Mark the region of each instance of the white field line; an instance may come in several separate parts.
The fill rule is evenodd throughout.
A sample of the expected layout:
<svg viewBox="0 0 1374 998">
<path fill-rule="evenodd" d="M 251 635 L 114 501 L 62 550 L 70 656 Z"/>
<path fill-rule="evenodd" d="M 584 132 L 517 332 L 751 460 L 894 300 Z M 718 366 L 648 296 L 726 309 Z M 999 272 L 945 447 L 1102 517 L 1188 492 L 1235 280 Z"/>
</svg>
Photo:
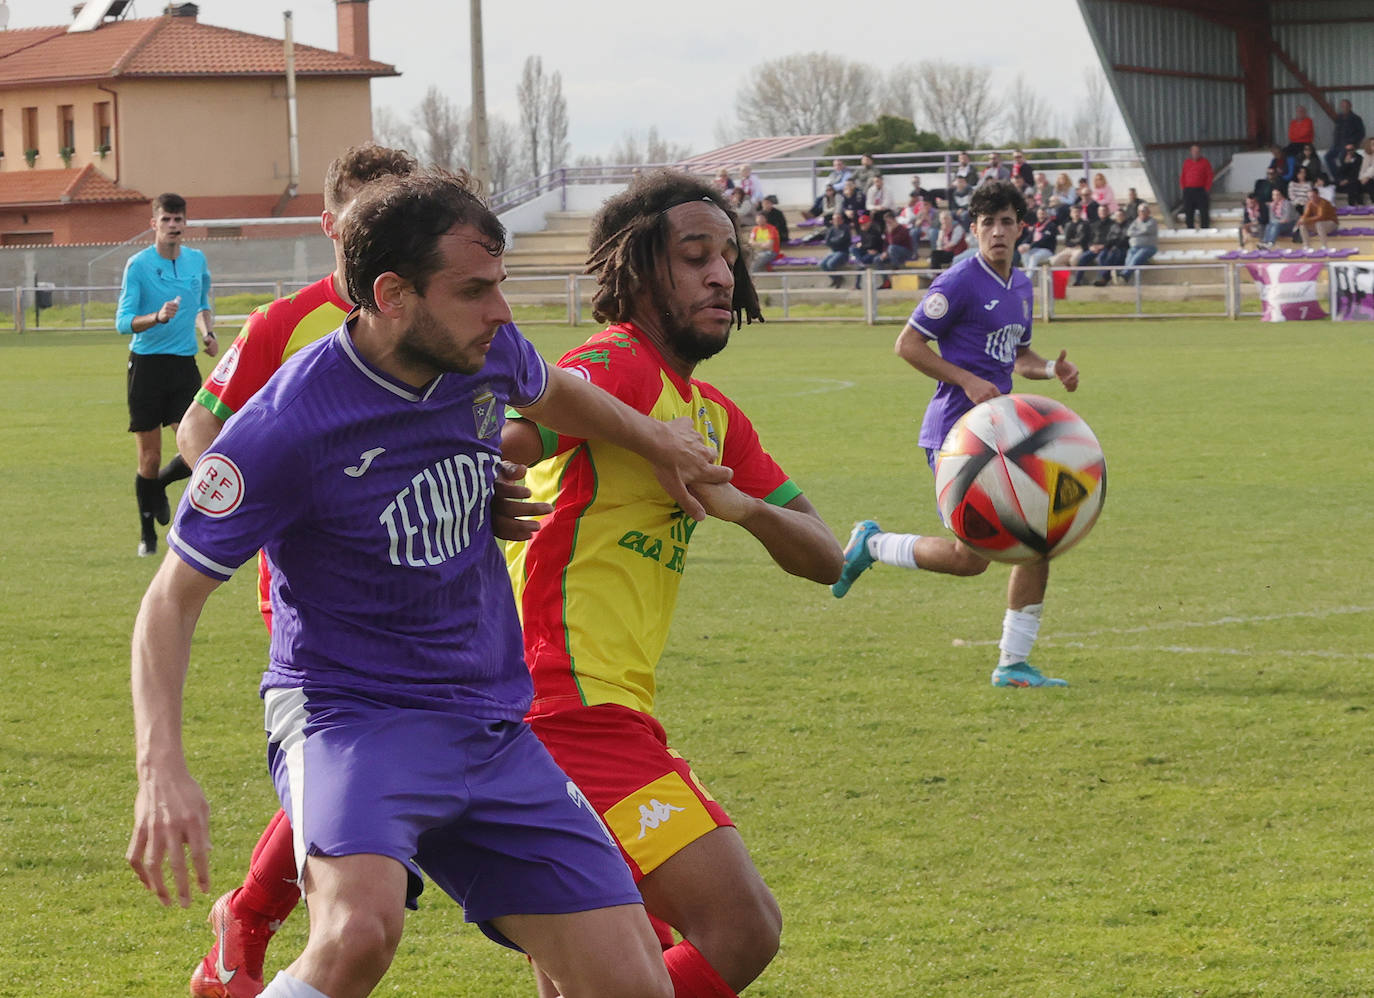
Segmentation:
<svg viewBox="0 0 1374 998">
<path fill-rule="evenodd" d="M 856 382 L 847 380 L 824 378 L 799 378 L 795 380 L 819 383 L 819 387 L 788 393 L 777 393 L 782 397 L 796 397 L 820 394 L 850 389 L 856 386 Z"/>
<path fill-rule="evenodd" d="M 1345 606 L 1325 610 L 1297 611 L 1280 614 L 1223 617 L 1210 621 L 1170 621 L 1125 628 L 1104 628 L 1083 632 L 1071 632 L 1049 637 L 1042 637 L 1039 643 L 1046 646 L 1087 647 L 1080 639 L 1114 635 L 1154 633 L 1178 629 L 1218 628 L 1229 625 L 1259 623 L 1295 619 L 1318 619 L 1336 616 L 1365 614 L 1374 611 L 1374 606 Z M 1253 654 L 1253 652 L 1236 649 L 1209 649 L 1180 646 L 1156 646 L 1158 647 L 1123 648 L 1119 650 L 1141 650 L 1175 651 L 1182 653 Z M 956 639 L 955 644 L 972 647 L 997 645 L 1000 639 L 971 641 Z M 1351 655 L 1305 651 L 1286 654 L 1314 656 L 1351 657 Z M 1373 657 L 1360 654 L 1353 657 Z"/>
</svg>

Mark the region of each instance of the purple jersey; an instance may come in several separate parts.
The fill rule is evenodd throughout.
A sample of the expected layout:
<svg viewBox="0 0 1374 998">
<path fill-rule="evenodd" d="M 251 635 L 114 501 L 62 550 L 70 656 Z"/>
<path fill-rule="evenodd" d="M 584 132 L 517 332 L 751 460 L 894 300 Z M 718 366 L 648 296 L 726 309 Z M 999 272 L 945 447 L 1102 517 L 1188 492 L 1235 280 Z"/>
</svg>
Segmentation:
<svg viewBox="0 0 1374 998">
<path fill-rule="evenodd" d="M 907 322 L 928 339 L 938 343 L 940 357 L 994 384 L 1003 394 L 1010 391 L 1017 348 L 1031 344 L 1032 283 L 1020 269 L 1013 269 L 1011 279 L 1004 281 L 983 259 L 979 253 L 940 273 Z M 938 449 L 955 422 L 973 406 L 961 387 L 940 381 L 926 410 L 920 431 L 919 446 Z"/>
<path fill-rule="evenodd" d="M 489 510 L 506 404 L 527 405 L 539 399 L 547 384 L 547 365 L 512 324 L 498 331 L 483 367 L 476 375 L 443 374 L 418 393 L 370 365 L 357 353 L 346 325 L 299 352 L 233 417 L 197 465 L 167 540 L 185 562 L 208 576 L 225 580 L 261 546 L 273 567 L 271 653 L 262 689 L 289 687 L 351 692 L 400 706 L 433 707 L 500 719 L 521 719 L 532 691 L 509 579 L 491 528 Z"/>
</svg>

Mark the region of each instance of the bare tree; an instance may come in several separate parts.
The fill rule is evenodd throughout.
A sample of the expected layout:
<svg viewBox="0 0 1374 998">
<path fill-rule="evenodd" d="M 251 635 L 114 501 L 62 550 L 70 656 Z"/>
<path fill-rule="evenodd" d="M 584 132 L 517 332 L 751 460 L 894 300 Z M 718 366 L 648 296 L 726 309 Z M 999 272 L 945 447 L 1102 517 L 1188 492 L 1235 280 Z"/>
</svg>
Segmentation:
<svg viewBox="0 0 1374 998">
<path fill-rule="evenodd" d="M 1024 74 L 1019 73 L 1008 93 L 1004 113 L 1004 129 L 1007 142 L 1013 145 L 1023 145 L 1038 137 L 1046 137 L 1050 127 L 1051 114 L 1049 104 L 1026 79 Z"/>
<path fill-rule="evenodd" d="M 612 146 L 608 159 L 609 163 L 623 165 L 676 163 L 689 158 L 692 154 L 688 147 L 662 139 L 655 125 L 650 127 L 642 145 L 637 130 L 627 130 L 616 144 Z"/>
<path fill-rule="evenodd" d="M 372 129 L 373 141 L 381 145 L 396 149 L 413 150 L 416 143 L 413 129 L 405 120 L 390 107 L 378 106 L 373 109 L 373 124 Z"/>
<path fill-rule="evenodd" d="M 521 129 L 526 163 L 532 176 L 536 177 L 565 164 L 569 148 L 567 139 L 568 123 L 567 107 L 562 91 L 561 74 L 557 72 L 545 76 L 540 56 L 529 56 L 525 61 L 520 82 L 517 87 L 517 99 L 520 107 Z"/>
<path fill-rule="evenodd" d="M 1105 75 L 1097 68 L 1087 68 L 1084 73 L 1084 85 L 1083 96 L 1068 124 L 1069 141 L 1072 145 L 1098 148 L 1111 146 L 1114 136 L 1114 100 L 1110 93 Z"/>
<path fill-rule="evenodd" d="M 519 128 L 507 119 L 493 115 L 488 118 L 488 151 L 491 173 L 493 194 L 503 191 L 522 180 L 520 164 L 521 137 Z"/>
<path fill-rule="evenodd" d="M 908 63 L 901 63 L 891 68 L 879 87 L 874 109 L 878 115 L 886 114 L 909 119 L 920 129 L 922 123 L 916 119 L 921 110 L 920 90 L 921 85 L 918 67 Z"/>
<path fill-rule="evenodd" d="M 459 108 L 435 86 L 431 85 L 413 114 L 418 143 L 417 156 L 428 164 L 446 169 L 455 169 L 464 166 L 467 158 L 465 121 L 468 115 Z"/>
<path fill-rule="evenodd" d="M 937 60 L 926 60 L 917 65 L 916 74 L 920 84 L 921 104 L 926 120 L 937 133 L 946 138 L 958 138 L 976 147 L 984 143 L 995 124 L 997 114 L 992 94 L 990 69 L 980 66 L 949 63 Z"/>
<path fill-rule="evenodd" d="M 875 75 L 867 66 L 825 53 L 807 53 L 787 56 L 761 64 L 753 69 L 744 87 L 736 96 L 736 114 L 743 131 L 752 136 L 772 136 L 838 133 L 872 118 Z"/>
</svg>

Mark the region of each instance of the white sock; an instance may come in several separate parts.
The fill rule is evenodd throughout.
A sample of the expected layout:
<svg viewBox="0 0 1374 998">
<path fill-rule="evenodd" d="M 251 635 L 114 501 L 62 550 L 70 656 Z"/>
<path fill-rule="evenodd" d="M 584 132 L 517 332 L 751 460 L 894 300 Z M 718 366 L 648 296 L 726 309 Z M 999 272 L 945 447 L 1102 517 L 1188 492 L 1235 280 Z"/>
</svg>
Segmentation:
<svg viewBox="0 0 1374 998">
<path fill-rule="evenodd" d="M 308 984 L 289 975 L 282 970 L 269 982 L 264 990 L 260 993 L 259 998 L 330 998 Z"/>
<path fill-rule="evenodd" d="M 1029 661 L 1030 654 L 1038 634 L 1043 608 L 1043 603 L 1027 605 L 1020 611 L 1008 609 L 1004 616 L 1002 639 L 999 646 L 1000 654 L 998 665 L 1002 666 Z"/>
<path fill-rule="evenodd" d="M 869 554 L 880 563 L 913 569 L 919 568 L 914 558 L 914 545 L 921 535 L 878 532 L 869 537 L 867 544 Z"/>
</svg>

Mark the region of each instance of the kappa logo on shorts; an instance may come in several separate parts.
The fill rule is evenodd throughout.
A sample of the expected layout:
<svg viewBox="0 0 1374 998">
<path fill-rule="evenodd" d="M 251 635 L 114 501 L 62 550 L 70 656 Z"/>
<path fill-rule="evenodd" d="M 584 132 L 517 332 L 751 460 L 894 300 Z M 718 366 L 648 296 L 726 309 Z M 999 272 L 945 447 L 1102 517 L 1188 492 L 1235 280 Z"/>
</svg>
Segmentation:
<svg viewBox="0 0 1374 998">
<path fill-rule="evenodd" d="M 684 812 L 684 808 L 664 803 L 655 798 L 651 798 L 649 805 L 639 805 L 639 822 L 640 832 L 638 838 L 643 839 L 648 831 L 656 829 L 662 824 L 668 821 L 674 812 Z"/>
<path fill-rule="evenodd" d="M 186 491 L 192 506 L 207 516 L 218 518 L 231 514 L 238 508 L 244 497 L 244 483 L 239 468 L 227 457 L 216 452 L 204 455 L 197 464 L 191 481 Z"/>
</svg>

